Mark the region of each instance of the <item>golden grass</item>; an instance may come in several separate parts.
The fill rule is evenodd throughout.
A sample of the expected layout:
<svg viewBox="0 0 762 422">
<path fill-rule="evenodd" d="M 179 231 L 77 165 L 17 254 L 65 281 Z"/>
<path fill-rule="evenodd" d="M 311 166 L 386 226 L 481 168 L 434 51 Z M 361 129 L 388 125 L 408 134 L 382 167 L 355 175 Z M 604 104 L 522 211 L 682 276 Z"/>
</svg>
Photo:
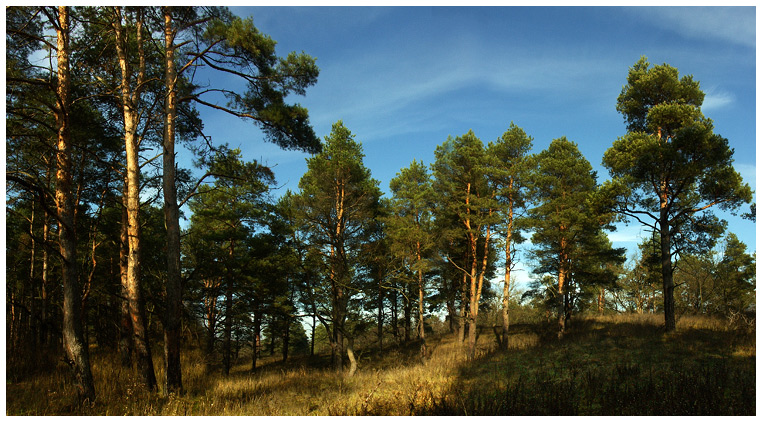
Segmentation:
<svg viewBox="0 0 762 422">
<path fill-rule="evenodd" d="M 581 368 L 606 368 L 615 372 L 617 362 L 627 361 L 642 365 L 662 359 L 676 366 L 685 359 L 708 359 L 721 356 L 753 360 L 756 352 L 753 335 L 735 333 L 725 323 L 709 318 L 682 317 L 675 332 L 666 336 L 660 328 L 663 323 L 659 315 L 610 315 L 580 318 L 573 321 L 567 337 L 561 342 L 555 341 L 552 325 L 517 324 L 511 328 L 508 352 L 495 352 L 495 337 L 485 328 L 479 338 L 477 359 L 469 363 L 461 345 L 450 335 L 429 337 L 430 358 L 424 363 L 420 362 L 415 344 L 381 353 L 362 352 L 357 373 L 352 378 L 314 365 L 315 361 L 304 357 L 293 357 L 288 364 L 278 363 L 276 357 L 261 359 L 262 368 L 251 374 L 249 361 L 243 358 L 232 368 L 230 376 L 224 378 L 218 370 L 208 373 L 200 352 L 195 350 L 184 351 L 182 359 L 184 394 L 170 397 L 144 391 L 131 369 L 120 368 L 116 355 L 93 350 L 92 365 L 96 386 L 97 401 L 89 407 L 74 403 L 72 387 L 67 385 L 68 373 L 62 364 L 45 376 L 34 376 L 17 383 L 7 382 L 7 404 L 8 414 L 60 415 L 67 414 L 102 415 L 407 415 L 443 411 L 465 414 L 471 409 L 491 409 L 488 404 L 496 399 L 495 393 L 529 380 L 540 390 L 545 378 L 564 383 L 570 376 L 569 365 Z M 158 355 L 154 361 L 158 380 L 163 378 L 162 359 Z"/>
</svg>

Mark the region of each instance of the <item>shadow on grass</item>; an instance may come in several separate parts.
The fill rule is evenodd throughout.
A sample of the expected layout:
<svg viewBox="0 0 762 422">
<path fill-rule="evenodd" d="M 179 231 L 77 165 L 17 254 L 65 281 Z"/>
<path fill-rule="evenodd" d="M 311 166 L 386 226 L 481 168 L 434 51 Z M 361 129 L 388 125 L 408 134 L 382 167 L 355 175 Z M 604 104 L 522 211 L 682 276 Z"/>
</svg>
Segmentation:
<svg viewBox="0 0 762 422">
<path fill-rule="evenodd" d="M 438 415 L 754 415 L 756 410 L 755 352 L 745 357 L 734 352 L 739 348 L 754 342 L 753 335 L 715 328 L 687 327 L 668 334 L 659 326 L 647 321 L 621 321 L 591 318 L 575 320 L 562 340 L 557 339 L 553 324 L 540 324 L 533 327 L 540 341 L 521 350 L 493 351 L 485 353 L 478 359 L 459 368 L 457 379 L 444 394 L 430 405 L 416 410 L 415 414 Z M 512 327 L 511 337 L 526 335 L 527 327 Z"/>
</svg>

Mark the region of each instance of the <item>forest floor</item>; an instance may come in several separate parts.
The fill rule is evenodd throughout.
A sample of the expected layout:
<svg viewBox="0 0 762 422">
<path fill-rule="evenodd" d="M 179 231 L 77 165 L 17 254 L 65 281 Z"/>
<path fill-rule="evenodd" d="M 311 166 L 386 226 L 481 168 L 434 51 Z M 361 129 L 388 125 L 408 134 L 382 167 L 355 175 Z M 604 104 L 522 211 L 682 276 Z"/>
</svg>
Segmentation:
<svg viewBox="0 0 762 422">
<path fill-rule="evenodd" d="M 559 342 L 550 323 L 512 325 L 508 351 L 497 351 L 495 337 L 487 326 L 480 333 L 477 357 L 470 362 L 452 334 L 431 336 L 427 341 L 430 357 L 421 363 L 417 344 L 382 350 L 359 350 L 358 371 L 350 378 L 328 369 L 329 356 L 293 357 L 285 364 L 274 359 L 261 359 L 262 366 L 254 373 L 249 372 L 250 363 L 243 357 L 226 378 L 217 371 L 208 374 L 199 351 L 189 350 L 183 356 L 184 395 L 167 397 L 144 391 L 129 370 L 122 369 L 115 354 L 93 351 L 92 361 L 97 397 L 95 404 L 75 404 L 66 367 L 60 364 L 53 370 L 6 382 L 6 410 L 8 415 L 487 415 L 754 415 L 756 411 L 755 327 L 731 328 L 723 320 L 695 317 L 680 318 L 676 332 L 663 333 L 661 315 L 614 315 L 574 319 L 565 337 Z M 160 356 L 154 357 L 158 380 L 163 378 Z"/>
</svg>

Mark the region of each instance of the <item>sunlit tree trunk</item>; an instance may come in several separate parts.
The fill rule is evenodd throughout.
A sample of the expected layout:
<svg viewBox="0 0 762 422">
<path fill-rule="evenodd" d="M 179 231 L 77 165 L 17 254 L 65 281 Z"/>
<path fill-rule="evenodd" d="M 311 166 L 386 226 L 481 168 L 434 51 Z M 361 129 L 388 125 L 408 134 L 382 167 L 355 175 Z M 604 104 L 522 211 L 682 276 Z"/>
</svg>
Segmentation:
<svg viewBox="0 0 762 422">
<path fill-rule="evenodd" d="M 603 313 L 605 302 L 605 289 L 601 287 L 602 288 L 599 288 L 597 304 L 598 304 L 598 313 Z"/>
<path fill-rule="evenodd" d="M 348 358 L 350 362 L 350 368 L 347 376 L 352 377 L 356 371 L 357 367 L 357 362 L 354 353 L 354 337 L 349 337 L 348 339 L 347 352 Z"/>
<path fill-rule="evenodd" d="M 478 331 L 478 321 L 479 301 L 481 296 L 485 273 L 487 268 L 489 252 L 490 230 L 488 226 L 485 235 L 483 253 L 481 261 L 481 266 L 477 268 L 477 259 L 472 259 L 472 269 L 470 305 L 469 324 L 469 358 L 474 359 L 476 355 L 476 343 Z M 474 255 L 476 251 L 476 240 L 474 239 L 472 249 Z"/>
<path fill-rule="evenodd" d="M 59 242 L 62 261 L 63 297 L 63 341 L 67 360 L 74 372 L 78 392 L 80 399 L 94 401 L 95 397 L 94 385 L 90 367 L 88 346 L 84 341 L 82 328 L 80 288 L 78 278 L 77 242 L 74 224 L 74 203 L 71 190 L 72 180 L 71 146 L 69 120 L 70 92 L 69 57 L 69 7 L 59 5 L 56 25 L 57 39 L 57 94 L 58 102 L 56 121 L 58 129 L 57 143 L 56 204 L 59 221 Z"/>
<path fill-rule="evenodd" d="M 335 225 L 330 253 L 330 276 L 332 284 L 332 292 L 334 296 L 333 305 L 333 330 L 332 355 L 334 369 L 337 373 L 343 371 L 344 332 L 344 323 L 346 316 L 345 288 L 341 285 L 345 282 L 346 268 L 344 261 L 346 255 L 343 249 L 343 237 L 345 225 L 345 180 L 336 180 L 335 191 L 334 208 L 336 215 Z"/>
<path fill-rule="evenodd" d="M 561 251 L 559 258 L 558 290 L 558 331 L 557 336 L 559 340 L 562 339 L 566 328 L 566 290 L 568 289 L 567 282 L 568 271 L 567 270 L 567 259 L 565 254 L 566 246 L 566 241 L 563 237 L 560 241 L 560 247 Z"/>
<path fill-rule="evenodd" d="M 134 90 L 130 91 L 131 81 L 131 67 L 128 59 L 127 46 L 127 34 L 122 24 L 122 12 L 120 7 L 116 7 L 114 25 L 116 40 L 116 48 L 122 77 L 121 96 L 121 104 L 123 109 L 127 180 L 127 225 L 128 244 L 127 267 L 127 289 L 138 370 L 147 389 L 154 391 L 157 386 L 148 336 L 148 330 L 145 320 L 145 306 L 141 291 L 140 266 L 140 196 L 139 140 L 137 132 L 138 120 L 138 104 L 140 100 L 140 93 L 145 77 L 145 56 L 142 46 L 143 29 L 141 12 L 139 10 L 136 25 L 136 40 L 138 48 L 139 62 L 138 78 Z"/>
</svg>

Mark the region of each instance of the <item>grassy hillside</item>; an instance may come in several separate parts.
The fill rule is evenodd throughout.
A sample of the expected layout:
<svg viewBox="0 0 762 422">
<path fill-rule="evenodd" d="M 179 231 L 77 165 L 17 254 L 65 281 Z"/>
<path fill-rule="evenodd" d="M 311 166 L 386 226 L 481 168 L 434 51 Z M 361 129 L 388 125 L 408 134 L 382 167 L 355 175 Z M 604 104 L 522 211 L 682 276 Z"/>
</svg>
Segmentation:
<svg viewBox="0 0 762 422">
<path fill-rule="evenodd" d="M 93 367 L 98 398 L 94 405 L 78 406 L 72 402 L 70 390 L 64 386 L 66 367 L 59 365 L 55 371 L 15 382 L 6 381 L 6 403 L 8 415 L 50 415 L 73 414 L 98 415 L 494 415 L 503 414 L 532 415 L 755 415 L 755 336 L 753 328 L 730 329 L 724 321 L 706 318 L 682 317 L 675 333 L 663 334 L 660 315 L 595 316 L 574 320 L 566 337 L 558 342 L 550 324 L 519 324 L 512 326 L 509 352 L 495 352 L 495 338 L 486 327 L 479 337 L 478 359 L 469 363 L 452 335 L 435 336 L 429 340 L 430 360 L 421 364 L 415 343 L 399 350 L 359 351 L 359 369 L 353 378 L 340 377 L 328 369 L 328 356 L 295 357 L 285 364 L 264 358 L 262 368 L 252 375 L 244 358 L 227 379 L 217 373 L 207 374 L 198 351 L 188 351 L 183 358 L 185 396 L 166 398 L 142 392 L 127 370 L 120 369 L 116 355 L 93 353 Z M 156 360 L 158 378 L 163 378 L 160 358 Z"/>
</svg>

